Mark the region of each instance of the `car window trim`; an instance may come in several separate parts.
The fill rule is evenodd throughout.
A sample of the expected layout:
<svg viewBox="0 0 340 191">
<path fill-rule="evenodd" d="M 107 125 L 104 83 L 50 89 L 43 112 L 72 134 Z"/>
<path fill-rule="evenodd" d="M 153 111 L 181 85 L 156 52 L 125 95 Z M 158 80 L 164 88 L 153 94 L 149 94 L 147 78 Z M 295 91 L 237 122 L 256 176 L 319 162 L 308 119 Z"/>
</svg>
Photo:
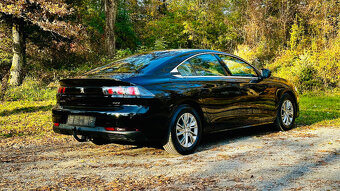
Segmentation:
<svg viewBox="0 0 340 191">
<path fill-rule="evenodd" d="M 202 53 L 199 53 L 191 56 L 186 59 L 179 64 L 173 69 L 170 72 L 173 76 L 181 78 L 187 78 L 212 77 L 218 77 L 237 78 L 254 79 L 259 79 L 260 75 L 259 71 L 253 66 L 243 59 L 237 56 L 225 53 L 217 52 L 206 52 Z M 196 56 L 203 55 L 206 54 L 211 54 L 216 57 L 216 55 L 224 55 L 233 57 L 238 59 L 242 61 L 252 67 L 255 71 L 257 75 L 256 77 L 246 76 L 236 76 L 231 74 L 231 72 L 229 75 L 229 68 L 226 72 L 225 70 L 226 74 L 225 76 L 182 76 L 178 70 L 177 69 L 178 67 L 190 59 Z M 224 61 L 220 58 L 216 58 L 222 66 L 223 68 L 228 66 L 223 62 Z M 225 65 L 224 67 L 222 64 L 222 63 Z M 196 74 L 196 69 L 195 72 Z"/>
<path fill-rule="evenodd" d="M 255 77 L 239 76 L 183 76 L 179 74 L 175 74 L 172 76 L 180 78 L 206 78 L 204 77 L 213 78 L 211 77 L 216 78 L 234 79 L 245 79 L 258 80 L 259 78 L 260 77 Z"/>
<path fill-rule="evenodd" d="M 221 77 L 230 76 L 228 72 L 217 57 L 216 56 L 214 52 L 205 52 L 203 53 L 199 53 L 191 56 L 183 61 L 179 64 L 173 69 L 170 71 L 170 75 L 171 74 L 175 73 L 176 74 L 172 76 L 191 77 Z M 178 70 L 177 68 L 187 61 L 194 57 L 202 55 L 204 55 L 205 54 L 209 54 L 216 58 L 218 62 L 222 67 L 224 69 L 225 75 L 223 76 L 182 76 Z M 194 70 L 196 74 L 196 70 Z M 192 66 L 191 62 L 190 65 Z"/>
</svg>

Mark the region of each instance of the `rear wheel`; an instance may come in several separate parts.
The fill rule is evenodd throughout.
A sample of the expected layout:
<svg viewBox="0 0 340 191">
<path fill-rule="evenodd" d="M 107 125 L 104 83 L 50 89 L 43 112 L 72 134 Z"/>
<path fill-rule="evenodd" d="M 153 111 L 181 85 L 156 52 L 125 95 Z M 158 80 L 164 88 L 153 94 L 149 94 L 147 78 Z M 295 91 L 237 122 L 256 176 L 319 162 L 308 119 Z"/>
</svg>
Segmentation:
<svg viewBox="0 0 340 191">
<path fill-rule="evenodd" d="M 275 125 L 278 130 L 285 131 L 292 129 L 295 125 L 296 109 L 296 105 L 294 100 L 291 95 L 287 94 L 284 94 L 281 99 L 279 105 L 278 111 L 277 112 L 277 116 L 275 121 Z"/>
<path fill-rule="evenodd" d="M 202 130 L 200 117 L 194 109 L 187 105 L 182 105 L 177 108 L 172 117 L 170 124 L 168 137 L 166 143 L 163 147 L 168 153 L 173 154 L 181 154 L 183 155 L 193 153 L 196 149 L 200 141 L 201 137 Z"/>
</svg>

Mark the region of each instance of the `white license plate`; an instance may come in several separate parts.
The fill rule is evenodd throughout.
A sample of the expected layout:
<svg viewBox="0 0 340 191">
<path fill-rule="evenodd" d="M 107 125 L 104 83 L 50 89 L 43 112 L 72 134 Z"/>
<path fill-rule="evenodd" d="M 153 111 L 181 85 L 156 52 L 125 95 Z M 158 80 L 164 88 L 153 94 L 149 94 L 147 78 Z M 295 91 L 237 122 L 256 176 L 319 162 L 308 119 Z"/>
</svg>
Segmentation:
<svg viewBox="0 0 340 191">
<path fill-rule="evenodd" d="M 69 115 L 68 117 L 67 124 L 70 125 L 79 126 L 83 126 L 94 127 L 95 125 L 95 117 L 91 116 L 74 115 Z"/>
</svg>

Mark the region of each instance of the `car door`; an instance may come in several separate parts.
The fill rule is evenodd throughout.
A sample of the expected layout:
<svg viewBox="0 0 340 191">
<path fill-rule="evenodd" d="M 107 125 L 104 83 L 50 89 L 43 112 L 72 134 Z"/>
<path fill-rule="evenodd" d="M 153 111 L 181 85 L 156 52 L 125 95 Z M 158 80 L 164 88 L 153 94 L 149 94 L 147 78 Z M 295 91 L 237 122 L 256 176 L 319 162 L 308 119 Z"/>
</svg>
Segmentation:
<svg viewBox="0 0 340 191">
<path fill-rule="evenodd" d="M 261 79 L 260 73 L 254 67 L 242 60 L 236 57 L 229 55 L 219 54 L 218 56 L 223 62 L 226 66 L 228 70 L 231 74 L 230 78 L 235 79 L 232 83 L 240 89 L 240 94 L 238 104 L 239 111 L 243 113 L 243 118 L 244 120 L 243 125 L 253 125 L 258 124 L 265 123 L 271 120 L 273 115 L 273 110 L 275 110 L 275 87 L 270 85 Z"/>
<path fill-rule="evenodd" d="M 231 78 L 228 72 L 215 55 L 211 54 L 200 54 L 189 59 L 177 67 L 177 71 L 181 74 L 181 78 L 185 78 L 187 84 L 187 95 L 189 95 L 199 103 L 203 110 L 207 115 L 210 121 L 210 131 L 216 131 L 237 126 L 244 121 L 244 116 L 237 106 L 240 99 L 241 92 L 237 83 L 234 83 L 235 79 Z"/>
</svg>

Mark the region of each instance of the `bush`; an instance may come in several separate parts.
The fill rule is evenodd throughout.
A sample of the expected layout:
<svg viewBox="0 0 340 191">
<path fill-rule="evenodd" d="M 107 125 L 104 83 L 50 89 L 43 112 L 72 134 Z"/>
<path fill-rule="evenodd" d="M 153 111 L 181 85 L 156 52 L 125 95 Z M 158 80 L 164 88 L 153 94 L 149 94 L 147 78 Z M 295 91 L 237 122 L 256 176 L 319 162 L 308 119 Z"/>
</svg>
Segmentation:
<svg viewBox="0 0 340 191">
<path fill-rule="evenodd" d="M 55 99 L 55 95 L 56 95 L 58 83 L 54 83 L 53 85 L 48 86 L 41 81 L 30 77 L 26 77 L 21 86 L 13 87 L 9 87 L 5 95 L 5 100 L 9 101 L 24 100 L 34 101 L 49 100 Z"/>
<path fill-rule="evenodd" d="M 330 88 L 334 88 L 339 87 L 340 83 L 340 65 L 339 46 L 332 46 L 320 51 L 316 51 L 306 50 L 302 53 L 294 50 L 287 50 L 283 51 L 280 55 L 272 64 L 268 64 L 267 67 L 273 71 L 274 75 L 284 78 L 289 79 L 292 83 L 296 85 L 300 92 L 311 90 L 324 90 Z"/>
<path fill-rule="evenodd" d="M 265 67 L 267 62 L 274 56 L 274 52 L 269 49 L 270 46 L 269 46 L 267 42 L 262 41 L 255 47 L 251 47 L 247 45 L 238 45 L 236 51 L 235 49 L 234 54 L 239 56 L 244 59 L 250 63 L 254 66 L 260 69 Z"/>
</svg>

